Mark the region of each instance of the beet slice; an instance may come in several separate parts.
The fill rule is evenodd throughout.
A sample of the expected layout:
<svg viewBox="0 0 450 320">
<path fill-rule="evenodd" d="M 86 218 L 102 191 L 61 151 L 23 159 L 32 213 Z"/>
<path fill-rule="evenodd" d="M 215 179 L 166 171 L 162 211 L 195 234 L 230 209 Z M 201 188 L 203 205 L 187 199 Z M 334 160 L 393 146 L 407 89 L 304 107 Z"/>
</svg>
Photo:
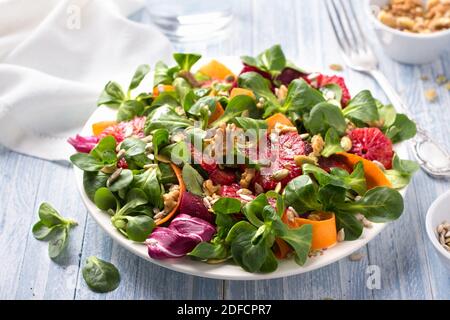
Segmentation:
<svg viewBox="0 0 450 320">
<path fill-rule="evenodd" d="M 214 220 L 214 215 L 210 212 L 208 210 L 204 204 L 202 198 L 187 191 L 183 193 L 182 198 L 180 205 L 180 215 L 186 214 L 195 217 L 202 219 L 213 224 Z"/>
</svg>

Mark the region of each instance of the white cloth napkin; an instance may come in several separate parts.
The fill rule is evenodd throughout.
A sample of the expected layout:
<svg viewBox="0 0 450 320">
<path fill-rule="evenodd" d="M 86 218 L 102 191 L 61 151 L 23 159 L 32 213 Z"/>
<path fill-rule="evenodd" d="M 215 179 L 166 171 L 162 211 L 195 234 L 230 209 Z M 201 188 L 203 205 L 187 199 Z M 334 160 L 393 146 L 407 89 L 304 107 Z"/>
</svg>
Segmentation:
<svg viewBox="0 0 450 320">
<path fill-rule="evenodd" d="M 96 107 L 96 99 L 108 80 L 116 80 L 126 86 L 138 64 L 147 63 L 153 66 L 158 59 L 167 60 L 173 50 L 169 42 L 155 27 L 141 24 L 128 20 L 127 16 L 142 7 L 142 2 L 137 0 L 41 0 L 37 1 L 23 0 L 0 0 L 0 143 L 13 150 L 25 154 L 50 160 L 66 160 L 75 151 L 65 140 L 77 133 Z"/>
</svg>

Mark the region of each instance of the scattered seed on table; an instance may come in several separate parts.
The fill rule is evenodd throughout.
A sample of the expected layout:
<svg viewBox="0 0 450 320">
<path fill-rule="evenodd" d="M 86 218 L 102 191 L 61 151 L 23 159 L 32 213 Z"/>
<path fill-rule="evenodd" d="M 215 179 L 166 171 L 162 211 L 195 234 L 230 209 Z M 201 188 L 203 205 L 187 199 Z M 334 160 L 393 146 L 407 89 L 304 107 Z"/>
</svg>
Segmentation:
<svg viewBox="0 0 450 320">
<path fill-rule="evenodd" d="M 361 253 L 357 252 L 358 253 L 354 253 L 349 256 L 349 259 L 352 261 L 360 261 L 363 257 L 363 255 Z"/>
<path fill-rule="evenodd" d="M 436 79 L 437 84 L 441 85 L 447 82 L 449 80 L 444 76 L 446 75 L 439 75 Z"/>
<path fill-rule="evenodd" d="M 329 67 L 331 70 L 341 72 L 339 71 L 343 71 L 343 66 L 339 64 L 331 64 Z"/>
<path fill-rule="evenodd" d="M 429 102 L 433 102 L 437 100 L 438 96 L 436 90 L 434 89 L 428 89 L 423 93 L 425 93 L 425 97 Z"/>
<path fill-rule="evenodd" d="M 429 79 L 430 78 L 426 75 L 422 75 L 421 78 L 422 81 L 428 81 Z"/>
</svg>

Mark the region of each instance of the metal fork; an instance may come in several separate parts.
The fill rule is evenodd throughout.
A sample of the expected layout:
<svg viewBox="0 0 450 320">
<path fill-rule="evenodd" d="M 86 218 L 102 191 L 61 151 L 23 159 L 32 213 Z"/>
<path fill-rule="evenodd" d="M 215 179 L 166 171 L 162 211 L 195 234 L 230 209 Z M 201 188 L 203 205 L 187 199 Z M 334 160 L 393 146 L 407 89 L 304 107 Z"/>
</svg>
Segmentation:
<svg viewBox="0 0 450 320">
<path fill-rule="evenodd" d="M 394 107 L 398 112 L 403 113 L 411 117 L 402 99 L 388 80 L 378 68 L 378 60 L 365 38 L 360 24 L 356 15 L 351 1 L 333 0 L 325 0 L 327 11 L 336 37 L 345 62 L 349 67 L 357 71 L 368 74 L 374 78 L 384 91 Z M 436 143 L 430 137 L 425 131 L 417 125 L 417 134 L 413 141 L 413 150 L 416 157 L 423 170 L 432 176 L 437 177 L 450 177 L 450 155 Z"/>
</svg>

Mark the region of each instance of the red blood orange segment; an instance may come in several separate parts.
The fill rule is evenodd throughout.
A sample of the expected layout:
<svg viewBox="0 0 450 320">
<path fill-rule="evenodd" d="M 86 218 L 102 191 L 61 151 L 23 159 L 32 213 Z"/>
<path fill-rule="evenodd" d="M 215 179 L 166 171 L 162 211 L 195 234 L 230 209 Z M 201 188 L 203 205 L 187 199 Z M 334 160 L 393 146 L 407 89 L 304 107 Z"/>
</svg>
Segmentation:
<svg viewBox="0 0 450 320">
<path fill-rule="evenodd" d="M 375 160 L 379 162 L 387 169 L 391 169 L 392 165 L 392 159 L 394 155 L 393 148 L 391 140 L 382 133 L 380 129 L 376 128 L 358 128 L 353 130 L 348 134 L 352 142 L 352 148 L 349 153 L 356 154 L 368 160 Z"/>
<path fill-rule="evenodd" d="M 263 167 L 256 175 L 255 181 L 262 186 L 264 190 L 274 190 L 276 186 L 280 181 L 283 188 L 289 181 L 302 174 L 301 168 L 296 165 L 294 159 L 295 155 L 307 155 L 311 153 L 312 149 L 311 145 L 303 140 L 297 132 L 290 132 L 279 136 L 277 142 L 271 142 L 267 151 L 266 152 L 266 158 L 270 160 L 270 167 Z M 289 170 L 288 176 L 280 180 L 274 179 L 273 174 L 281 169 L 285 169 Z"/>
<path fill-rule="evenodd" d="M 342 97 L 341 102 L 344 107 L 346 106 L 351 99 L 351 96 L 347 87 L 345 81 L 343 77 L 335 76 L 328 76 L 321 74 L 317 77 L 317 88 L 321 88 L 329 84 L 337 84 L 342 90 Z"/>
<path fill-rule="evenodd" d="M 118 143 L 124 140 L 124 139 L 133 135 L 140 137 L 144 137 L 144 129 L 146 118 L 144 117 L 137 117 L 132 120 L 121 122 L 115 125 L 110 126 L 106 128 L 99 134 L 99 139 L 110 135 L 114 137 Z"/>
</svg>

